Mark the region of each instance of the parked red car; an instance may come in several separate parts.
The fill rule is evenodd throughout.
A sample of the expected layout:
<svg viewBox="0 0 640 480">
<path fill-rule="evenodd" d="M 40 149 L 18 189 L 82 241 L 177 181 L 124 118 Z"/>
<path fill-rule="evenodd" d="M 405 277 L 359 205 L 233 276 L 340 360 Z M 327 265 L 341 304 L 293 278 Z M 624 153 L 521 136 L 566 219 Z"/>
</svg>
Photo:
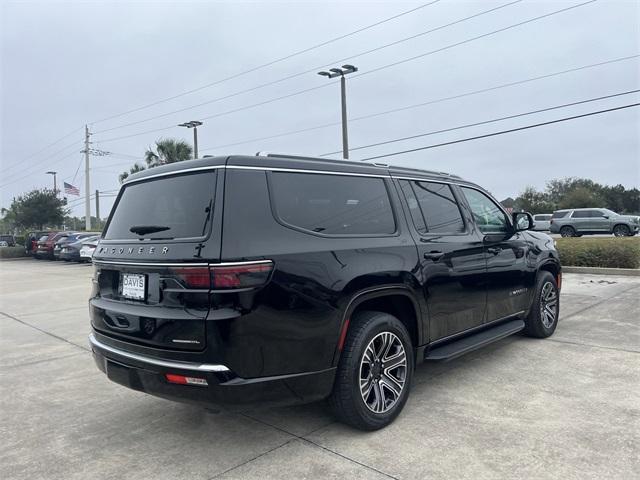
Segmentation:
<svg viewBox="0 0 640 480">
<path fill-rule="evenodd" d="M 53 251 L 56 241 L 64 235 L 68 235 L 68 232 L 60 232 L 52 231 L 47 234 L 43 235 L 38 241 L 36 250 L 34 252 L 34 257 L 38 259 L 53 259 Z"/>
</svg>

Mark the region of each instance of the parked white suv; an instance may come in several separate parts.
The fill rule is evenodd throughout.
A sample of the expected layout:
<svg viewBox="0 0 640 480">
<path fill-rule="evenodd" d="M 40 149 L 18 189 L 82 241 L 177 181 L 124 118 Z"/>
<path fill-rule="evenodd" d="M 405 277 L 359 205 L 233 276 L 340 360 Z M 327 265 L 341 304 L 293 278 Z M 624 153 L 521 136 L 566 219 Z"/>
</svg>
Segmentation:
<svg viewBox="0 0 640 480">
<path fill-rule="evenodd" d="M 596 208 L 581 208 L 577 209 L 572 209 L 558 210 L 554 212 L 551 221 L 550 229 L 551 233 L 559 233 L 563 237 L 568 237 L 581 236 L 587 234 L 613 234 L 618 237 L 632 236 L 638 233 L 640 226 L 640 217 L 628 215 L 620 215 L 608 209 Z"/>
</svg>

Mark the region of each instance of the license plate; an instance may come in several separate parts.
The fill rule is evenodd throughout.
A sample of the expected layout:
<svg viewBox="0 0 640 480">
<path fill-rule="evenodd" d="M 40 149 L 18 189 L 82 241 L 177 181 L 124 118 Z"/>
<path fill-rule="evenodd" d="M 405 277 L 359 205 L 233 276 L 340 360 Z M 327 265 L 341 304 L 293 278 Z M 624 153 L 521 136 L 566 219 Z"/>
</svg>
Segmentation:
<svg viewBox="0 0 640 480">
<path fill-rule="evenodd" d="M 137 274 L 130 274 L 124 273 L 121 277 L 121 295 L 127 298 L 137 300 L 145 300 L 146 284 L 146 279 L 145 275 Z"/>
</svg>

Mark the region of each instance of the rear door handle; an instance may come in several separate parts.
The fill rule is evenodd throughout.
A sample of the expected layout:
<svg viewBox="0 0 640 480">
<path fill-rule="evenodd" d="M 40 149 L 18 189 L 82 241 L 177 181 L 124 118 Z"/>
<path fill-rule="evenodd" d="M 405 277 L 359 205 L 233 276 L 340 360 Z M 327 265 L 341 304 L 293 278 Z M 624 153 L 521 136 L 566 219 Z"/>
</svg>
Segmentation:
<svg viewBox="0 0 640 480">
<path fill-rule="evenodd" d="M 440 259 L 444 256 L 444 252 L 436 251 L 433 251 L 429 252 L 425 252 L 423 256 L 424 256 L 425 259 L 430 259 L 434 261 L 436 261 Z"/>
<path fill-rule="evenodd" d="M 486 252 L 496 255 L 500 253 L 502 249 L 499 247 L 488 247 Z"/>
</svg>

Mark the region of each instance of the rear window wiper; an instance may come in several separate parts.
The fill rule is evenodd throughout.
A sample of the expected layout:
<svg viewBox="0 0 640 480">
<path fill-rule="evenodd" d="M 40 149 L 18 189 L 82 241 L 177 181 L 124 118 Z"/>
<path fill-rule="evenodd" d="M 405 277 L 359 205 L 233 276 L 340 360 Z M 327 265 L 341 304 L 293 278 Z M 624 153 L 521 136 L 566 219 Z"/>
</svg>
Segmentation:
<svg viewBox="0 0 640 480">
<path fill-rule="evenodd" d="M 129 230 L 130 232 L 135 233 L 139 235 L 144 235 L 150 233 L 160 232 L 163 231 L 170 230 L 171 227 L 155 225 L 138 225 L 132 226 Z"/>
</svg>

